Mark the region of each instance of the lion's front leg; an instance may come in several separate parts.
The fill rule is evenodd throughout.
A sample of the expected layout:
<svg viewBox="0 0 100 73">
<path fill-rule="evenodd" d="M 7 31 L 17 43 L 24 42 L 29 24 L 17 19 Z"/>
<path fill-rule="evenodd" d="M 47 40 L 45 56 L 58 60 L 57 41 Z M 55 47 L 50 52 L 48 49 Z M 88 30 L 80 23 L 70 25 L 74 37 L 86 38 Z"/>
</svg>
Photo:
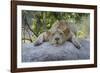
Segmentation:
<svg viewBox="0 0 100 73">
<path fill-rule="evenodd" d="M 34 45 L 36 46 L 40 45 L 45 41 L 44 37 L 44 33 L 40 34 L 36 40 L 35 39 Z"/>
<path fill-rule="evenodd" d="M 41 45 L 42 43 L 48 41 L 49 38 L 51 33 L 50 31 L 45 31 L 47 32 L 43 32 L 42 35 L 41 33 L 34 43 L 35 46 Z"/>
<path fill-rule="evenodd" d="M 76 48 L 80 49 L 81 47 L 81 45 L 77 38 L 74 36 L 73 36 L 71 40 L 71 41 L 74 45 Z"/>
</svg>

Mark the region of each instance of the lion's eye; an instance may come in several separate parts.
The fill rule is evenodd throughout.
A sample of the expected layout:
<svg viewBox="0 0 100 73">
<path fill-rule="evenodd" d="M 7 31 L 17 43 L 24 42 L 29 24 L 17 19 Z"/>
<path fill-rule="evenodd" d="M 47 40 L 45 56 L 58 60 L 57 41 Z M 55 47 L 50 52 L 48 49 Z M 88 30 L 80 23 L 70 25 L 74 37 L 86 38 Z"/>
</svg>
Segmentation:
<svg viewBox="0 0 100 73">
<path fill-rule="evenodd" d="M 62 33 L 59 34 L 62 35 Z"/>
<path fill-rule="evenodd" d="M 53 36 L 55 33 L 52 33 Z"/>
</svg>

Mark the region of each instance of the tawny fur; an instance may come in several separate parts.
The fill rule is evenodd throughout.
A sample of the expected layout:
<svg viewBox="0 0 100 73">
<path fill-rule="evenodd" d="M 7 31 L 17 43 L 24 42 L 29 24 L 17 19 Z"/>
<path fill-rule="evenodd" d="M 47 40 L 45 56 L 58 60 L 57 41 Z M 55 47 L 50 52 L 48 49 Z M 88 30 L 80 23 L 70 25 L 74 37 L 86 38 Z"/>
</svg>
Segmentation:
<svg viewBox="0 0 100 73">
<path fill-rule="evenodd" d="M 51 29 L 45 32 L 44 32 L 41 34 L 39 36 L 36 40 L 34 44 L 37 45 L 39 45 L 46 41 L 50 42 L 51 44 L 57 46 L 62 44 L 66 41 L 70 41 L 78 48 L 80 48 L 81 45 L 80 44 L 75 36 L 75 33 L 78 31 L 72 29 L 76 29 L 72 26 L 70 26 L 72 25 L 63 20 L 58 21 L 58 20 L 52 25 Z"/>
</svg>

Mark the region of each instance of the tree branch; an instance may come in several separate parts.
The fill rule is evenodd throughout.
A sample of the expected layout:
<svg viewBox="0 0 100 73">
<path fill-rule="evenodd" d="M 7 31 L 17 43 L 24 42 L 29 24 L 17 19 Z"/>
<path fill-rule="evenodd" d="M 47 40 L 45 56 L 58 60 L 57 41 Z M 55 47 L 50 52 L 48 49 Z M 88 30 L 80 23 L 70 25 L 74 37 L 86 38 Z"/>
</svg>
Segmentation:
<svg viewBox="0 0 100 73">
<path fill-rule="evenodd" d="M 28 26 L 29 30 L 33 32 L 36 37 L 38 37 L 38 35 L 32 30 L 27 21 L 26 17 L 25 15 L 24 20 L 26 25 Z"/>
</svg>

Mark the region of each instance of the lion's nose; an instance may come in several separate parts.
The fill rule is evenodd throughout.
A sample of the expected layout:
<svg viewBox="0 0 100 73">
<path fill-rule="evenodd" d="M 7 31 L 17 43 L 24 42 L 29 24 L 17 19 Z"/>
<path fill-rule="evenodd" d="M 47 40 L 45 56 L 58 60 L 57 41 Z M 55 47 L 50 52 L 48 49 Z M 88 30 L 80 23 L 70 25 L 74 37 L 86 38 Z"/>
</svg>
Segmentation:
<svg viewBox="0 0 100 73">
<path fill-rule="evenodd" d="M 60 40 L 58 39 L 60 38 L 55 38 L 56 41 Z"/>
</svg>

